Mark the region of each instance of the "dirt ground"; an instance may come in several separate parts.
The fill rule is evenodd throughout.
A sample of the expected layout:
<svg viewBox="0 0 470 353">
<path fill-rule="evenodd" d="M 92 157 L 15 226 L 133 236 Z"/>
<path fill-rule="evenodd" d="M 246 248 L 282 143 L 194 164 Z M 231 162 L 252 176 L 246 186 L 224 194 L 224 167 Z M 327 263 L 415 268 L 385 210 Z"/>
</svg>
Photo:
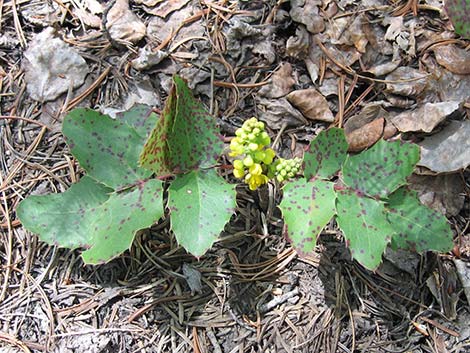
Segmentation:
<svg viewBox="0 0 470 353">
<path fill-rule="evenodd" d="M 14 209 L 28 195 L 65 191 L 83 172 L 69 152 L 60 131 L 62 118 L 75 107 L 90 107 L 112 115 L 139 102 L 161 110 L 174 72 L 182 76 L 218 121 L 222 133 L 229 139 L 245 119 L 255 116 L 266 122 L 278 152 L 285 157 L 299 156 L 316 134 L 330 125 L 344 127 L 356 151 L 366 148 L 383 136 L 418 141 L 460 123 L 464 132 L 470 106 L 470 43 L 455 36 L 441 1 L 323 0 L 259 1 L 147 0 L 124 1 L 72 0 L 0 0 L 0 195 L 1 199 L 0 352 L 148 352 L 330 352 L 470 353 L 469 268 L 470 242 L 470 172 L 464 168 L 453 169 L 434 157 L 420 168 L 413 182 L 427 204 L 446 214 L 455 234 L 455 251 L 445 254 L 421 254 L 387 251 L 382 266 L 372 274 L 353 261 L 334 221 L 325 228 L 314 255 L 301 259 L 282 236 L 281 212 L 275 207 L 283 195 L 273 184 L 254 193 L 239 185 L 238 210 L 214 247 L 199 261 L 177 246 L 167 219 L 138 234 L 130 251 L 102 266 L 84 265 L 79 252 L 49 246 L 22 228 Z M 468 134 L 450 143 L 444 152 L 450 161 L 468 157 Z M 423 110 L 429 104 L 442 103 L 442 110 Z M 201 279 L 200 287 L 191 284 L 190 278 Z M 429 169 L 443 171 L 438 176 Z"/>
</svg>

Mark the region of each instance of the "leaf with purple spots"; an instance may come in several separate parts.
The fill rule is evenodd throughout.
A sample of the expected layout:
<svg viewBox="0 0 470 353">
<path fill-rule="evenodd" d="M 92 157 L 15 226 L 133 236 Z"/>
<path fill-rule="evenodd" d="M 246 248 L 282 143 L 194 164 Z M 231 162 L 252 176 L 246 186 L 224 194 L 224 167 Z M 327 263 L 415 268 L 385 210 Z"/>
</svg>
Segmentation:
<svg viewBox="0 0 470 353">
<path fill-rule="evenodd" d="M 413 171 L 416 164 L 419 160 L 419 147 L 414 144 L 398 141 L 388 142 L 384 140 L 379 140 L 373 147 L 357 155 L 347 157 L 342 170 L 343 180 L 345 184 L 360 193 L 374 197 L 384 198 L 401 186 L 406 184 L 406 179 Z"/>
<path fill-rule="evenodd" d="M 161 116 L 145 145 L 140 156 L 140 162 L 142 166 L 155 172 L 158 177 L 173 174 L 182 174 L 203 167 L 213 166 L 216 160 L 221 153 L 223 147 L 223 143 L 217 129 L 215 119 L 207 113 L 203 105 L 195 99 L 184 80 L 174 75 L 172 87 Z"/>
<path fill-rule="evenodd" d="M 101 205 L 94 213 L 94 217 L 89 220 L 92 237 L 91 242 L 91 247 L 82 253 L 85 263 L 94 264 L 104 263 L 119 255 L 130 247 L 137 231 L 149 227 L 163 216 L 163 190 L 162 181 L 153 179 L 146 182 L 140 183 L 134 188 L 117 193 L 113 193 L 108 200 Z"/>
<path fill-rule="evenodd" d="M 235 210 L 236 203 L 235 199 L 236 195 L 234 185 L 229 184 L 212 169 L 206 170 L 193 171 L 187 174 L 177 176 L 170 186 L 168 204 L 171 214 L 171 227 L 179 244 L 184 247 L 187 251 L 197 257 L 202 256 L 212 245 L 218 238 L 225 225 L 229 220 Z"/>
<path fill-rule="evenodd" d="M 153 111 L 152 107 L 142 104 L 138 104 L 133 106 L 130 110 L 116 113 L 116 120 L 125 122 L 139 134 L 142 138 L 144 142 L 146 141 L 153 129 L 158 119 L 158 115 Z"/>
<path fill-rule="evenodd" d="M 280 206 L 283 216 L 286 228 L 288 239 L 296 250 L 301 256 L 310 253 L 314 250 L 317 238 L 325 226 L 336 213 L 335 203 L 336 195 L 333 187 L 333 183 L 321 180 L 306 183 L 304 178 L 285 184 L 283 191 L 283 198 Z"/>
<path fill-rule="evenodd" d="M 404 186 L 396 191 L 389 197 L 387 205 L 388 212 L 387 216 L 396 233 L 392 238 L 392 247 L 420 252 L 429 251 L 447 252 L 451 250 L 453 246 L 453 233 L 445 217 L 438 212 L 427 207 L 420 202 L 415 191 L 407 190 Z"/>
<path fill-rule="evenodd" d="M 361 197 L 349 190 L 337 191 L 337 222 L 343 233 L 353 258 L 365 267 L 371 270 L 375 270 L 379 265 L 381 261 L 382 255 L 392 238 L 394 231 L 387 219 L 384 203 L 367 197 Z"/>
<path fill-rule="evenodd" d="M 115 120 L 106 115 L 102 115 L 98 112 L 88 109 L 75 109 L 65 117 L 62 129 L 64 135 L 72 153 L 77 159 L 82 167 L 86 170 L 88 175 L 114 189 L 121 189 L 140 180 L 150 177 L 152 173 L 138 165 L 139 155 L 147 137 L 146 128 L 150 123 L 155 124 L 158 117 L 139 106 L 136 109 L 121 115 Z"/>
<path fill-rule="evenodd" d="M 313 178 L 321 178 L 328 179 L 335 175 L 340 170 L 343 163 L 346 158 L 348 146 L 343 129 L 331 128 L 327 130 L 320 132 L 316 138 L 311 143 L 304 156 L 304 174 L 308 181 Z"/>
<path fill-rule="evenodd" d="M 38 234 L 41 240 L 51 245 L 57 245 L 72 249 L 90 246 L 92 232 L 88 220 L 103 203 L 109 198 L 109 194 L 112 190 L 90 178 L 85 176 L 78 182 L 74 184 L 66 191 L 60 194 L 38 195 L 30 196 L 21 202 L 16 209 L 16 213 L 22 224 L 25 228 L 33 233 Z"/>
</svg>

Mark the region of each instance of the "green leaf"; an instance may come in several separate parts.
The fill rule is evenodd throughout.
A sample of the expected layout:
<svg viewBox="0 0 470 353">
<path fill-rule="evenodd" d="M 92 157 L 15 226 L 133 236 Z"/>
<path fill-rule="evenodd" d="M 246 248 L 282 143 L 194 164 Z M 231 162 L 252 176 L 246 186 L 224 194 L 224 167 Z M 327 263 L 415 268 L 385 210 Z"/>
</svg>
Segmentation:
<svg viewBox="0 0 470 353">
<path fill-rule="evenodd" d="M 455 32 L 465 38 L 470 38 L 470 0 L 445 0 L 445 6 L 446 10 L 451 21 L 454 26 Z"/>
<path fill-rule="evenodd" d="M 65 117 L 62 129 L 72 153 L 77 159 L 82 167 L 87 171 L 88 175 L 114 189 L 121 189 L 142 179 L 148 178 L 152 173 L 138 166 L 138 159 L 146 138 L 146 125 L 155 123 L 157 116 L 146 111 L 141 107 L 136 109 L 119 116 L 124 120 L 116 120 L 89 109 L 75 109 Z"/>
<path fill-rule="evenodd" d="M 442 214 L 427 207 L 420 202 L 415 191 L 407 190 L 404 186 L 390 195 L 387 206 L 389 211 L 387 216 L 389 220 L 396 232 L 392 239 L 392 245 L 396 248 L 400 248 L 420 252 L 432 250 L 440 252 L 446 252 L 452 249 L 453 245 L 453 233 L 446 219 Z"/>
<path fill-rule="evenodd" d="M 299 179 L 285 185 L 283 189 L 283 198 L 280 205 L 287 230 L 287 236 L 292 245 L 300 255 L 304 255 L 313 251 L 315 247 L 317 238 L 324 227 L 336 213 L 335 203 L 336 195 L 333 187 L 333 183 L 321 180 L 316 180 L 312 182 L 305 182 L 305 179 Z"/>
<path fill-rule="evenodd" d="M 380 139 L 372 148 L 354 156 L 350 156 L 347 158 L 342 171 L 344 183 L 358 192 L 374 197 L 384 198 L 398 188 L 406 183 L 406 178 L 412 173 L 415 166 L 419 159 L 419 148 L 416 144 L 405 143 L 400 141 L 388 142 Z"/>
<path fill-rule="evenodd" d="M 92 233 L 89 222 L 90 217 L 93 217 L 97 209 L 109 198 L 109 194 L 112 190 L 97 182 L 93 179 L 85 176 L 78 183 L 74 184 L 66 191 L 60 194 L 40 195 L 30 196 L 21 202 L 16 209 L 16 213 L 22 224 L 25 228 L 35 234 L 39 234 L 41 240 L 51 245 L 56 245 L 73 249 L 81 247 L 89 247 Z"/>
<path fill-rule="evenodd" d="M 178 175 L 169 188 L 169 199 L 168 203 L 171 214 L 171 219 L 172 229 L 179 244 L 196 257 L 202 256 L 212 245 L 217 239 L 224 226 L 229 220 L 235 209 L 235 193 L 234 186 L 229 184 L 212 169 L 205 171 L 193 171 L 187 174 L 182 175 Z"/>
<path fill-rule="evenodd" d="M 81 247 L 89 249 L 81 253 L 85 263 L 94 264 L 106 262 L 129 248 L 137 231 L 150 226 L 163 216 L 163 191 L 162 182 L 155 179 L 140 183 L 136 187 L 117 193 L 112 193 L 112 190 L 97 182 L 92 178 L 86 176 L 63 193 L 28 197 L 17 208 L 17 214 L 25 228 L 34 233 L 39 235 L 40 239 L 50 244 L 73 249 Z"/>
<path fill-rule="evenodd" d="M 162 182 L 152 179 L 133 188 L 119 193 L 115 193 L 94 212 L 94 217 L 89 220 L 89 224 L 92 236 L 90 241 L 91 247 L 82 253 L 82 257 L 86 263 L 93 264 L 104 263 L 117 256 L 130 247 L 137 231 L 149 227 L 163 216 L 163 202 L 162 198 L 163 192 Z"/>
<path fill-rule="evenodd" d="M 303 172 L 308 181 L 313 178 L 320 178 L 329 179 L 340 170 L 343 163 L 346 158 L 348 146 L 343 130 L 338 128 L 331 128 L 327 130 L 320 132 L 316 138 L 311 143 L 304 156 L 305 167 Z"/>
<path fill-rule="evenodd" d="M 394 231 L 387 219 L 384 203 L 370 198 L 358 196 L 350 190 L 342 190 L 337 192 L 337 222 L 344 234 L 347 246 L 349 247 L 353 258 L 370 270 L 375 270 L 381 262 L 381 257 L 393 235 Z"/>
<path fill-rule="evenodd" d="M 116 116 L 116 120 L 125 122 L 126 123 L 137 132 L 142 139 L 141 146 L 142 147 L 153 129 L 158 119 L 158 115 L 154 113 L 152 107 L 146 105 L 140 104 L 135 105 L 129 110 L 117 113 Z"/>
<path fill-rule="evenodd" d="M 215 120 L 212 116 L 208 114 L 201 103 L 195 99 L 183 79 L 177 76 L 173 76 L 174 83 L 166 102 L 165 107 L 160 118 L 145 145 L 140 157 L 140 162 L 143 167 L 153 170 L 157 176 L 165 176 L 169 174 L 182 174 L 201 167 L 207 167 L 213 165 L 222 151 L 223 143 L 218 133 Z"/>
</svg>

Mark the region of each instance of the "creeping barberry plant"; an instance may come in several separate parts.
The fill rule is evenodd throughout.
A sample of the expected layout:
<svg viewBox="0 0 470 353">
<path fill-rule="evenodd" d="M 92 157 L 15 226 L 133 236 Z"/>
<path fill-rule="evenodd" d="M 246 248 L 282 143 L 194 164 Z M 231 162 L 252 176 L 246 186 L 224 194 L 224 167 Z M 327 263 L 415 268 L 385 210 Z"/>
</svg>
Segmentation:
<svg viewBox="0 0 470 353">
<path fill-rule="evenodd" d="M 15 210 L 24 227 L 37 234 L 45 242 L 69 248 L 83 248 L 82 257 L 86 263 L 95 264 L 106 262 L 119 255 L 130 247 L 137 231 L 149 227 L 164 216 L 164 183 L 169 183 L 167 203 L 172 231 L 179 244 L 196 257 L 202 256 L 218 238 L 225 225 L 235 211 L 235 187 L 215 171 L 217 160 L 223 149 L 223 142 L 218 133 L 215 120 L 194 97 L 183 80 L 176 75 L 164 109 L 159 118 L 148 106 L 137 106 L 113 119 L 89 109 L 76 109 L 66 116 L 63 123 L 63 133 L 70 150 L 87 174 L 63 193 L 28 197 Z M 448 251 L 452 246 L 452 232 L 445 218 L 420 203 L 415 192 L 407 189 L 406 179 L 412 172 L 419 158 L 419 147 L 409 143 L 380 141 L 368 150 L 357 155 L 347 155 L 348 146 L 342 129 L 334 128 L 321 132 L 306 151 L 304 158 L 284 159 L 277 156 L 263 122 L 253 117 L 244 123 L 231 141 L 229 155 L 233 160 L 233 174 L 253 191 L 271 181 L 283 184 L 283 199 L 280 205 L 285 223 L 285 234 L 300 255 L 311 253 L 324 227 L 335 217 L 353 257 L 368 269 L 375 269 L 380 263 L 382 255 L 387 246 L 418 251 Z M 303 176 L 295 179 L 303 170 Z"/>
</svg>

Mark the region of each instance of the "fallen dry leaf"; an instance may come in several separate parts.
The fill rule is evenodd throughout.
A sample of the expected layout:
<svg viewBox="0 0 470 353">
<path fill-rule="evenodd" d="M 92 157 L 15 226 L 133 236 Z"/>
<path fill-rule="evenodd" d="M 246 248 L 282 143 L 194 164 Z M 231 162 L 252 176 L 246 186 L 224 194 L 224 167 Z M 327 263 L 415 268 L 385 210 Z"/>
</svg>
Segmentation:
<svg viewBox="0 0 470 353">
<path fill-rule="evenodd" d="M 166 18 L 169 14 L 184 7 L 190 0 L 166 0 L 164 1 L 142 1 L 145 5 L 145 11 L 150 14 L 158 16 L 162 18 Z"/>
<path fill-rule="evenodd" d="M 255 27 L 246 22 L 249 20 L 243 17 L 233 16 L 228 22 L 229 26 L 226 33 L 226 42 L 227 54 L 238 62 L 243 62 L 250 53 L 257 53 L 264 57 L 269 64 L 273 63 L 278 55 L 273 45 L 273 41 L 265 39 L 272 35 L 273 27 L 271 26 Z"/>
<path fill-rule="evenodd" d="M 136 4 L 142 4 L 149 7 L 153 7 L 157 5 L 157 4 L 167 0 L 134 0 Z"/>
<path fill-rule="evenodd" d="M 146 33 L 146 25 L 129 9 L 129 0 L 118 0 L 109 11 L 107 17 L 107 27 L 110 37 L 117 42 L 132 43 L 136 43 L 144 37 Z"/>
<path fill-rule="evenodd" d="M 465 200 L 464 191 L 464 184 L 460 175 L 456 173 L 451 174 L 443 174 L 434 176 L 428 175 L 421 175 L 413 174 L 408 179 L 410 189 L 417 190 L 420 201 L 427 206 L 448 216 L 454 216 L 458 214 L 462 208 Z"/>
<path fill-rule="evenodd" d="M 195 8 L 188 6 L 180 10 L 172 13 L 164 19 L 154 15 L 150 20 L 147 27 L 147 35 L 151 38 L 161 42 L 165 40 L 180 27 L 185 20 L 191 17 L 195 14 Z M 173 42 L 180 42 L 189 37 L 199 37 L 204 35 L 205 28 L 200 19 L 180 28 L 173 39 Z"/>
<path fill-rule="evenodd" d="M 25 79 L 27 90 L 32 99 L 43 102 L 53 100 L 72 88 L 76 88 L 83 84 L 85 78 L 89 71 L 88 66 L 85 61 L 78 52 L 60 39 L 54 36 L 54 29 L 49 28 L 34 37 L 28 49 L 24 54 L 23 66 L 25 70 Z"/>
<path fill-rule="evenodd" d="M 451 121 L 449 125 L 445 127 L 442 131 L 427 138 L 419 144 L 421 148 L 421 159 L 417 164 L 438 173 L 458 171 L 467 167 L 470 163 L 470 120 L 464 120 L 462 121 Z"/>
<path fill-rule="evenodd" d="M 456 101 L 448 101 L 450 102 L 432 103 L 426 103 L 416 110 L 403 112 L 391 118 L 391 122 L 396 126 L 399 131 L 403 132 L 416 131 L 431 132 L 437 125 L 459 109 L 460 103 Z"/>
<path fill-rule="evenodd" d="M 74 16 L 78 17 L 83 23 L 92 28 L 100 28 L 102 24 L 102 20 L 100 16 L 91 13 L 82 8 L 76 8 L 72 11 L 74 15 Z"/>
<path fill-rule="evenodd" d="M 386 87 L 386 92 L 395 94 L 403 96 L 415 97 L 423 92 L 427 85 L 427 74 L 417 69 L 405 66 L 398 68 L 386 76 L 386 80 L 391 82 L 387 82 Z"/>
<path fill-rule="evenodd" d="M 148 46 L 139 49 L 139 56 L 132 60 L 131 64 L 133 68 L 141 71 L 143 70 L 147 70 L 157 65 L 166 58 L 168 57 L 168 53 L 161 50 L 154 51 Z"/>
<path fill-rule="evenodd" d="M 310 89 L 298 90 L 292 92 L 287 95 L 287 100 L 296 108 L 307 118 L 311 120 L 316 120 L 328 122 L 334 122 L 334 117 L 328 105 L 328 103 L 324 96 L 315 89 L 311 87 Z"/>
<path fill-rule="evenodd" d="M 398 131 L 396 127 L 386 119 L 385 121 L 385 125 L 382 138 L 383 137 L 385 140 L 389 139 L 394 136 Z"/>
<path fill-rule="evenodd" d="M 470 51 L 462 49 L 457 46 L 453 44 L 445 45 L 438 46 L 433 49 L 437 62 L 448 70 L 456 74 L 465 75 L 470 74 Z"/>
<path fill-rule="evenodd" d="M 285 126 L 289 127 L 305 125 L 307 121 L 300 112 L 291 105 L 286 98 L 274 99 L 272 100 L 264 98 L 258 99 L 259 107 L 261 112 L 260 116 L 260 120 L 265 121 L 271 128 L 275 129 L 279 129 Z"/>
<path fill-rule="evenodd" d="M 269 98 L 279 98 L 284 96 L 291 92 L 295 81 L 292 76 L 292 68 L 291 64 L 287 63 L 282 63 L 279 68 L 279 69 L 274 72 L 272 76 L 269 84 L 262 87 L 259 92 L 259 95 Z"/>
<path fill-rule="evenodd" d="M 423 58 L 422 61 L 425 67 L 426 71 L 430 73 L 428 85 L 423 94 L 424 98 L 423 99 L 428 102 L 451 101 L 470 102 L 470 75 L 461 75 L 452 73 L 437 63 L 436 59 L 431 55 Z"/>
<path fill-rule="evenodd" d="M 365 125 L 358 129 L 346 134 L 346 139 L 348 143 L 348 151 L 353 152 L 358 152 L 363 150 L 371 146 L 375 143 L 382 137 L 384 130 L 384 126 L 385 118 L 379 118 Z"/>
<path fill-rule="evenodd" d="M 330 37 L 330 43 L 338 45 L 345 45 L 354 46 L 359 52 L 364 53 L 366 49 L 368 42 L 367 38 L 362 28 L 362 24 L 366 21 L 364 15 L 360 14 L 361 15 L 356 16 L 352 22 L 350 18 L 346 17 L 340 17 L 334 20 L 333 25 L 324 33 Z"/>
<path fill-rule="evenodd" d="M 388 27 L 384 37 L 385 40 L 391 41 L 395 41 L 398 36 L 403 32 L 405 32 L 405 31 L 403 27 L 403 16 L 397 16 L 395 17 L 391 17 L 384 19 L 386 20 L 384 21 L 389 23 L 389 27 Z"/>
<path fill-rule="evenodd" d="M 379 118 L 383 118 L 388 119 L 389 114 L 382 106 L 382 102 L 372 102 L 367 104 L 362 108 L 360 112 L 348 118 L 344 124 L 344 129 L 346 134 L 350 134 L 355 130 L 359 129 L 365 125 Z"/>
<path fill-rule="evenodd" d="M 287 39 L 286 46 L 286 54 L 291 57 L 299 59 L 305 58 L 308 54 L 309 48 L 310 36 L 308 32 L 304 26 L 299 26 L 296 30 L 295 35 Z"/>
<path fill-rule="evenodd" d="M 319 10 L 318 6 L 321 6 L 322 2 L 321 0 L 291 0 L 290 3 L 291 7 L 290 14 L 293 21 L 304 24 L 309 32 L 313 34 L 320 33 L 325 29 L 325 25 L 323 19 L 319 14 Z"/>
</svg>

